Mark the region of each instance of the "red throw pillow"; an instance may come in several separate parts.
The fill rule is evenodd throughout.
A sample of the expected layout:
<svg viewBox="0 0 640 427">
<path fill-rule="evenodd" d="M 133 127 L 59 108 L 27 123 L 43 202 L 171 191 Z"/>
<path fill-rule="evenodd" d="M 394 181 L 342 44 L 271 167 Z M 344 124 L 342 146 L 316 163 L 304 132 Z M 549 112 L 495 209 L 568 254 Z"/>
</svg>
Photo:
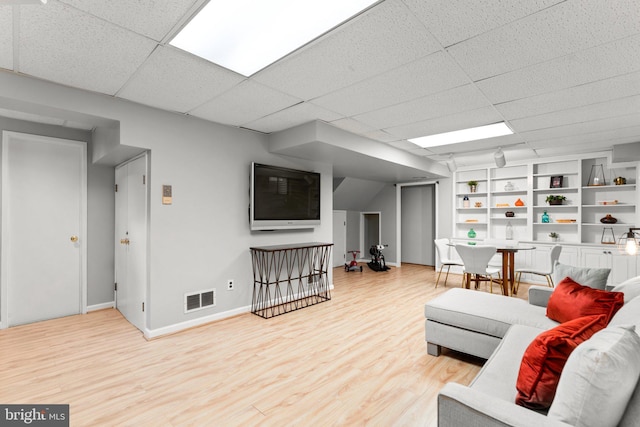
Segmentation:
<svg viewBox="0 0 640 427">
<path fill-rule="evenodd" d="M 581 343 L 585 341 L 598 331 L 606 327 L 606 315 L 597 315 L 579 318 L 560 325 L 537 336 L 528 347 L 522 359 L 516 385 L 517 391 L 515 404 L 536 410 L 543 410 L 549 408 L 554 398 L 562 370 L 571 352 Z"/>
<path fill-rule="evenodd" d="M 624 304 L 624 294 L 620 292 L 613 292 L 595 289 L 590 287 L 581 285 L 570 278 L 566 277 L 558 284 L 552 293 L 548 302 L 546 313 L 547 317 L 558 322 L 562 323 L 585 316 L 604 314 L 607 316 L 606 320 L 607 324 L 613 316 Z"/>
</svg>

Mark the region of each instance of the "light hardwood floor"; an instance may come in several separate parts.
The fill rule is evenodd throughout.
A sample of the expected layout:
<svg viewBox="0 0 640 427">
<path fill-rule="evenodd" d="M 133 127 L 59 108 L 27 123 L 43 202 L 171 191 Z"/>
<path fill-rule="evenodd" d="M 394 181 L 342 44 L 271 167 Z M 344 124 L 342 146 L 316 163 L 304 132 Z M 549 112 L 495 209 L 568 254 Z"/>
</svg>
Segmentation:
<svg viewBox="0 0 640 427">
<path fill-rule="evenodd" d="M 0 332 L 0 404 L 70 404 L 71 426 L 254 426 L 331 426 L 335 425 L 406 426 L 436 426 L 436 398 L 438 390 L 448 381 L 468 384 L 479 370 L 483 360 L 451 352 L 437 358 L 427 355 L 424 337 L 424 303 L 447 289 L 441 286 L 434 290 L 435 277 L 434 268 L 406 264 L 386 272 L 374 272 L 366 267 L 362 273 L 334 269 L 333 300 L 270 319 L 246 314 L 157 339 L 148 341 L 115 310 L 106 310 L 7 329 Z M 448 288 L 460 285 L 461 276 L 449 276 Z"/>
</svg>

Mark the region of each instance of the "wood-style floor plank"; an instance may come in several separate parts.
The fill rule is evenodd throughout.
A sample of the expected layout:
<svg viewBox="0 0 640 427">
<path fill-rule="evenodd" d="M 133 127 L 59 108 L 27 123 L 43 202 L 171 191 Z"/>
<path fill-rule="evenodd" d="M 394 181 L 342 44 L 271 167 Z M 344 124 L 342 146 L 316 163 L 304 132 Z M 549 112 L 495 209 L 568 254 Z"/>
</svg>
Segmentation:
<svg viewBox="0 0 640 427">
<path fill-rule="evenodd" d="M 448 351 L 438 358 L 427 355 L 424 337 L 424 303 L 448 289 L 441 286 L 435 289 L 434 268 L 405 264 L 386 272 L 345 272 L 341 267 L 334 270 L 334 289 L 330 301 L 270 319 L 246 314 L 149 341 L 115 310 L 106 310 L 7 329 L 0 332 L 0 402 L 7 404 L 71 404 L 71 426 L 278 426 L 289 425 L 322 426 L 364 425 L 379 426 L 436 426 L 436 397 L 440 388 L 449 381 L 468 384 L 481 368 L 482 360 Z M 450 275 L 448 287 L 460 286 L 460 275 Z"/>
</svg>

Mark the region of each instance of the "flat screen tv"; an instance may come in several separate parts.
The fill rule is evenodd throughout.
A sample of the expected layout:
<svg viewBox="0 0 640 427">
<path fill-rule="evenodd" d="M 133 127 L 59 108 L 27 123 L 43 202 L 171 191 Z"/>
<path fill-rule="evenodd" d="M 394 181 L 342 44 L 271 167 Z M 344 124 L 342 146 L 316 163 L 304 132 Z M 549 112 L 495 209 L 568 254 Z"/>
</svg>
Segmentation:
<svg viewBox="0 0 640 427">
<path fill-rule="evenodd" d="M 320 203 L 321 197 L 320 188 L 321 174 L 317 173 L 261 164 L 253 162 L 251 172 L 250 207 L 250 220 L 251 230 L 278 230 L 311 228 L 320 225 Z"/>
</svg>

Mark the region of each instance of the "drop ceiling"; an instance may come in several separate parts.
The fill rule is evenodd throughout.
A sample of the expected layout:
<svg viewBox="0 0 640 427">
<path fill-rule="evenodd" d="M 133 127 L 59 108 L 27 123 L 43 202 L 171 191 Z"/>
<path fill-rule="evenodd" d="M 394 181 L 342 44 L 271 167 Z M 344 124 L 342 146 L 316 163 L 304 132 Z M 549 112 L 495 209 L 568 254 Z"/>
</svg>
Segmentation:
<svg viewBox="0 0 640 427">
<path fill-rule="evenodd" d="M 609 150 L 615 145 L 640 141 L 640 3 L 636 0 L 475 0 L 384 0 L 340 26 L 248 78 L 170 46 L 169 41 L 206 1 L 202 0 L 108 0 L 49 0 L 46 5 L 0 6 L 0 68 L 6 70 L 240 128 L 271 134 L 312 121 L 321 121 L 351 133 L 417 156 L 442 162 L 452 154 L 459 166 L 492 162 L 492 153 L 501 146 L 508 161 Z M 515 131 L 513 135 L 426 149 L 412 145 L 406 139 L 504 121 Z M 30 113 L 0 110 L 0 115 L 25 114 Z M 87 124 L 71 122 L 62 125 L 82 127 Z M 358 163 L 367 161 L 358 153 Z"/>
</svg>

